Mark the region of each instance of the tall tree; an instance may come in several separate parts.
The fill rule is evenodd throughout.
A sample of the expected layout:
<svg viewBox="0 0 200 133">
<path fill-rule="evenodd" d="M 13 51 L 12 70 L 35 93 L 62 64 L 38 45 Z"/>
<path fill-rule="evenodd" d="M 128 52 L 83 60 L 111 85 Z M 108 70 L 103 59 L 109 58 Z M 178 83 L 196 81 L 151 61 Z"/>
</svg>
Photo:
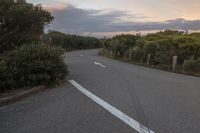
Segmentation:
<svg viewBox="0 0 200 133">
<path fill-rule="evenodd" d="M 41 7 L 41 5 L 34 5 L 30 3 L 27 3 L 26 0 L 19 0 L 16 2 L 13 0 L 1 0 L 0 3 L 0 50 L 1 52 L 7 50 L 15 48 L 20 45 L 24 43 L 39 39 L 41 34 L 43 33 L 44 27 L 45 25 L 50 24 L 53 19 L 53 17 L 50 12 L 49 12 Z"/>
</svg>

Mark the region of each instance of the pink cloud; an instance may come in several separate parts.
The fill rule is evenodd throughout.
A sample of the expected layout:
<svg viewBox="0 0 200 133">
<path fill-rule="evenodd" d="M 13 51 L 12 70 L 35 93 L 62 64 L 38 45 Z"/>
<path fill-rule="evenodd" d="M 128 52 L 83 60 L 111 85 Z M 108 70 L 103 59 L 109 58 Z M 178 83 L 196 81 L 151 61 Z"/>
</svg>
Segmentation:
<svg viewBox="0 0 200 133">
<path fill-rule="evenodd" d="M 52 12 L 66 10 L 69 6 L 70 5 L 65 2 L 57 2 L 59 3 L 48 4 L 44 4 L 42 5 L 44 9 L 48 10 Z"/>
</svg>

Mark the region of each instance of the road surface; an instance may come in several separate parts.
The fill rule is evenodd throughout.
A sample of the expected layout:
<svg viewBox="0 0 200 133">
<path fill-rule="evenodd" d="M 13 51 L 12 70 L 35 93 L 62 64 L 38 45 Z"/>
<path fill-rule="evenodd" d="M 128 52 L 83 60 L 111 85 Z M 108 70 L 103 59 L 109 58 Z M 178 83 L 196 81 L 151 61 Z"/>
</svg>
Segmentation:
<svg viewBox="0 0 200 133">
<path fill-rule="evenodd" d="M 72 83 L 67 82 L 63 85 L 59 87 L 53 88 L 10 105 L 0 108 L 0 133 L 129 133 L 146 132 L 151 131 L 157 133 L 200 133 L 200 78 L 171 73 L 153 69 L 137 66 L 103 57 L 97 55 L 98 50 L 85 50 L 66 53 L 65 56 L 65 62 L 68 64 L 70 73 L 68 80 L 78 84 L 77 86 Z M 126 121 L 127 117 L 136 122 L 136 124 Z M 140 123 L 140 131 L 137 130 L 137 124 Z M 88 93 L 81 92 L 84 88 Z"/>
</svg>

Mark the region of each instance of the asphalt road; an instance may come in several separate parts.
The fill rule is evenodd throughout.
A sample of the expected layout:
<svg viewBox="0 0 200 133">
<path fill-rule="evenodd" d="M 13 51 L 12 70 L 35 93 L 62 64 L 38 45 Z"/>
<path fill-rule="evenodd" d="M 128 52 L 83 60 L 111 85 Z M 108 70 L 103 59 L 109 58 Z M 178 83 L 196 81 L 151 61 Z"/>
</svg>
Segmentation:
<svg viewBox="0 0 200 133">
<path fill-rule="evenodd" d="M 99 56 L 97 54 L 97 50 L 85 50 L 66 53 L 65 62 L 68 64 L 70 73 L 69 78 L 74 80 L 90 92 L 102 99 L 119 110 L 123 112 L 141 124 L 157 133 L 200 133 L 200 78 L 171 73 L 147 68 L 133 65 Z M 137 131 L 130 127 L 125 123 L 96 103 L 74 87 L 70 83 L 66 82 L 63 86 L 51 89 L 30 97 L 11 105 L 0 108 L 0 133 L 136 133 Z"/>
</svg>

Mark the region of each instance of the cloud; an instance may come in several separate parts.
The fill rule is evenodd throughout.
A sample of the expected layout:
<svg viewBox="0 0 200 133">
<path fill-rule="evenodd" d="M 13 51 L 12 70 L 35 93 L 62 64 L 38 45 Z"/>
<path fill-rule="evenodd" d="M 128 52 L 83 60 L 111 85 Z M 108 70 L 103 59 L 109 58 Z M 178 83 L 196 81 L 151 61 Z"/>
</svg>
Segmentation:
<svg viewBox="0 0 200 133">
<path fill-rule="evenodd" d="M 149 17 L 148 21 L 162 21 L 170 19 L 179 18 L 184 18 L 188 20 L 192 20 L 199 19 L 200 17 L 200 7 L 199 0 L 113 0 L 63 0 L 26 0 L 29 2 L 36 4 L 44 4 L 48 6 L 52 9 L 57 7 L 56 5 L 59 4 L 60 3 L 59 7 L 63 6 L 65 4 L 70 3 L 75 6 L 84 9 L 108 9 L 125 10 L 135 14 L 144 14 Z M 53 7 L 52 7 L 54 4 L 55 6 Z"/>
<path fill-rule="evenodd" d="M 130 17 L 130 13 L 129 15 L 128 13 L 123 11 L 109 10 L 105 13 L 105 10 L 86 10 L 79 8 L 73 7 L 75 6 L 70 5 L 69 7 L 64 10 L 53 12 L 53 14 L 55 18 L 52 28 L 66 32 L 73 33 L 92 32 L 112 31 L 114 31 L 116 23 L 121 22 L 123 22 L 120 17 Z M 134 17 L 134 16 L 133 14 L 132 17 Z M 137 16 L 135 16 L 135 17 L 139 17 Z"/>
<path fill-rule="evenodd" d="M 61 2 L 52 3 L 48 3 L 42 4 L 43 8 L 52 12 L 62 11 L 67 9 L 69 5 L 68 4 L 68 3 L 60 1 Z"/>
<path fill-rule="evenodd" d="M 191 30 L 200 30 L 200 20 L 195 20 L 191 21 L 183 19 L 179 19 L 169 20 L 161 22 L 149 22 L 139 21 L 146 18 L 146 16 L 139 14 L 132 14 L 126 11 L 114 10 L 97 10 L 81 9 L 69 4 L 64 4 L 61 6 L 57 6 L 60 8 L 49 8 L 54 11 L 53 12 L 55 19 L 51 27 L 51 29 L 60 31 L 65 33 L 74 34 L 81 34 L 94 35 L 94 33 L 97 35 L 103 32 L 106 36 L 107 34 L 105 33 L 111 33 L 132 32 L 148 31 L 157 30 L 170 29 Z M 46 7 L 50 7 L 52 6 L 48 6 Z M 130 20 L 128 19 L 131 18 Z"/>
</svg>

